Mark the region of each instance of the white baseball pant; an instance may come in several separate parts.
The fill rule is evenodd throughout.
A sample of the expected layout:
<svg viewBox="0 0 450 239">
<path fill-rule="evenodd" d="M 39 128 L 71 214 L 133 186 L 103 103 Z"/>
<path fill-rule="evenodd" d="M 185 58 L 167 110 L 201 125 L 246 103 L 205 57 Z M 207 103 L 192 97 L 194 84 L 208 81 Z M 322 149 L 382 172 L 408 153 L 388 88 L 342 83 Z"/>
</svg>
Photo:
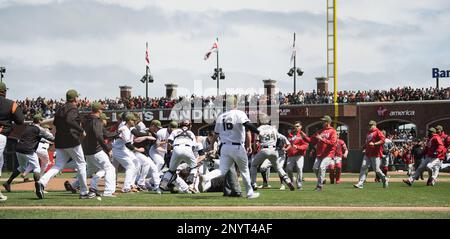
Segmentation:
<svg viewBox="0 0 450 239">
<path fill-rule="evenodd" d="M 2 175 L 2 171 L 4 163 L 4 155 L 3 155 L 5 147 L 6 147 L 7 139 L 6 135 L 0 134 L 0 176 Z"/>
<path fill-rule="evenodd" d="M 160 181 L 160 174 L 158 169 L 156 165 L 151 158 L 150 158 L 143 154 L 138 152 L 135 152 L 135 156 L 139 159 L 141 166 L 138 174 L 137 183 L 139 185 L 145 185 L 145 180 L 149 175 L 154 185 L 159 187 Z"/>
<path fill-rule="evenodd" d="M 28 154 L 24 154 L 16 152 L 17 157 L 19 165 L 17 169 L 19 172 L 24 173 L 32 172 L 35 173 L 40 173 L 41 171 L 40 164 L 39 166 L 39 161 L 38 157 L 36 153 Z"/>
<path fill-rule="evenodd" d="M 294 168 L 297 172 L 297 188 L 302 188 L 303 169 L 304 163 L 304 156 L 300 155 L 295 155 L 297 156 L 289 156 L 287 160 L 287 164 L 286 169 L 288 176 L 291 181 L 291 182 L 295 182 L 294 179 L 294 174 L 293 176 Z"/>
<path fill-rule="evenodd" d="M 283 167 L 279 165 L 277 161 L 278 157 L 278 152 L 273 149 L 271 149 L 267 148 L 267 149 L 264 148 L 254 156 L 250 170 L 251 182 L 253 185 L 256 184 L 257 171 L 257 167 L 262 164 L 266 161 L 266 159 L 270 161 L 270 162 L 276 169 L 280 177 L 282 177 L 286 174 L 282 168 Z"/>
<path fill-rule="evenodd" d="M 358 185 L 362 186 L 366 180 L 367 175 L 366 172 L 370 164 L 372 165 L 372 168 L 381 180 L 384 182 L 386 181 L 386 177 L 380 168 L 381 162 L 381 161 L 380 157 L 369 157 L 365 155 L 364 156 L 363 161 L 361 166 L 359 180 Z"/>
<path fill-rule="evenodd" d="M 333 163 L 333 159 L 330 157 L 326 157 L 322 159 L 316 158 L 316 159 L 313 166 L 313 169 L 316 175 L 317 179 L 317 187 L 323 187 L 323 182 L 325 178 L 326 170 L 327 169 L 329 165 Z"/>
<path fill-rule="evenodd" d="M 86 159 L 94 164 L 96 168 L 101 169 L 91 178 L 91 187 L 98 190 L 98 182 L 103 176 L 105 181 L 104 195 L 111 195 L 115 192 L 116 188 L 116 176 L 115 169 L 110 160 L 107 154 L 103 151 L 99 151 L 99 152 L 93 155 L 86 155 Z"/>
<path fill-rule="evenodd" d="M 77 176 L 80 183 L 80 194 L 83 195 L 87 194 L 89 192 L 88 190 L 86 172 L 86 163 L 81 145 L 79 145 L 72 148 L 56 149 L 57 154 L 57 158 L 54 166 L 43 175 L 39 181 L 41 183 L 45 186 L 48 184 L 48 181 L 64 168 L 65 165 L 71 157 L 75 162 L 77 167 L 78 172 Z"/>
<path fill-rule="evenodd" d="M 220 161 L 219 170 L 214 170 L 204 175 L 204 180 L 211 180 L 217 177 L 224 176 L 226 175 L 233 163 L 236 163 L 243 179 L 246 189 L 247 197 L 253 196 L 253 189 L 251 185 L 250 172 L 249 174 L 248 159 L 246 150 L 243 145 L 237 145 L 225 144 L 221 146 L 220 157 Z"/>
<path fill-rule="evenodd" d="M 135 174 L 136 176 L 135 170 L 136 168 L 135 161 L 137 161 L 136 157 L 131 151 L 126 148 L 120 149 L 112 148 L 113 159 L 116 161 L 120 163 L 125 170 L 125 178 L 124 183 L 122 189 L 122 191 L 127 190 L 131 190 L 132 185 L 134 184 Z"/>
<path fill-rule="evenodd" d="M 36 152 L 38 157 L 40 161 L 40 165 L 42 173 L 43 172 L 45 172 L 48 166 L 50 161 L 48 151 L 47 149 L 39 148 Z"/>
</svg>

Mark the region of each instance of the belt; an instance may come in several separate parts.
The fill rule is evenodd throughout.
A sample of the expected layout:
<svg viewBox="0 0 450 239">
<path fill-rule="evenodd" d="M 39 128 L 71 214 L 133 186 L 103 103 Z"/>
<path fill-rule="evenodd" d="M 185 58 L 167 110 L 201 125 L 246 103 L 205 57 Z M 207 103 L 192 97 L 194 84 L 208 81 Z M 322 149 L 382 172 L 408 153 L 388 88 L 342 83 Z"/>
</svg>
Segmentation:
<svg viewBox="0 0 450 239">
<path fill-rule="evenodd" d="M 231 145 L 243 145 L 241 143 L 233 142 L 232 141 Z M 221 143 L 224 144 L 231 144 L 229 143 Z"/>
<path fill-rule="evenodd" d="M 173 147 L 180 146 L 193 147 L 191 145 L 185 144 L 176 144 L 172 146 L 175 146 Z"/>
<path fill-rule="evenodd" d="M 267 146 L 262 146 L 262 148 L 276 148 L 273 146 L 265 145 Z"/>
</svg>

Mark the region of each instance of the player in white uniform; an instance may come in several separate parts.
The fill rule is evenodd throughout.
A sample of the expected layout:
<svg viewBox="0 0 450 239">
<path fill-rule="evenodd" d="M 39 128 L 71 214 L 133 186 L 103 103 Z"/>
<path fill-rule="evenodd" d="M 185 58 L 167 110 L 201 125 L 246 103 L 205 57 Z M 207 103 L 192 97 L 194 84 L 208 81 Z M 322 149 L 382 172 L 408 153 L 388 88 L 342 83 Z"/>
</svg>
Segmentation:
<svg viewBox="0 0 450 239">
<path fill-rule="evenodd" d="M 253 189 L 256 190 L 257 167 L 263 163 L 267 159 L 274 166 L 278 173 L 280 178 L 282 178 L 284 183 L 289 187 L 292 192 L 295 189 L 294 186 L 283 169 L 283 165 L 278 164 L 278 159 L 279 155 L 276 149 L 277 138 L 279 138 L 279 133 L 275 126 L 269 125 L 270 119 L 268 115 L 260 116 L 261 125 L 258 129 L 260 133 L 259 132 L 258 140 L 260 144 L 261 148 L 259 152 L 254 156 L 251 166 L 250 172 L 252 183 Z"/>
<path fill-rule="evenodd" d="M 41 139 L 41 142 L 40 142 L 36 151 L 37 154 L 40 161 L 41 171 L 43 173 L 45 172 L 48 166 L 50 161 L 48 151 L 51 145 L 51 142 L 47 140 L 43 139 Z M 51 134 L 49 127 L 50 126 L 44 125 L 43 127 L 47 132 Z"/>
<path fill-rule="evenodd" d="M 181 177 L 177 177 L 176 171 L 178 166 L 183 162 L 187 163 L 189 168 L 190 174 L 187 179 L 185 183 L 192 184 L 194 177 L 196 169 L 196 158 L 193 151 L 193 148 L 196 143 L 196 138 L 192 131 L 190 131 L 191 124 L 189 120 L 184 120 L 180 125 L 181 128 L 173 130 L 168 139 L 168 141 L 173 149 L 171 157 L 169 164 L 169 170 L 165 172 L 161 181 L 160 186 L 161 190 L 167 191 L 169 184 L 176 180 L 180 183 L 183 184 Z"/>
<path fill-rule="evenodd" d="M 200 177 L 200 191 L 204 192 L 211 183 L 211 180 L 217 177 L 226 175 L 233 163 L 236 163 L 243 178 L 244 183 L 246 187 L 247 197 L 250 199 L 259 197 L 259 193 L 253 191 L 251 183 L 248 162 L 247 151 L 250 152 L 249 141 L 247 150 L 244 145 L 246 137 L 245 128 L 259 135 L 258 129 L 251 123 L 247 116 L 243 111 L 237 110 L 237 97 L 233 96 L 229 101 L 229 105 L 231 105 L 231 110 L 223 113 L 217 117 L 215 127 L 215 132 L 219 135 L 221 143 L 220 156 L 220 164 L 219 166 L 220 170 L 214 170 Z"/>
<path fill-rule="evenodd" d="M 128 113 L 125 117 L 125 125 L 121 126 L 118 130 L 119 134 L 119 138 L 115 139 L 112 145 L 112 156 L 114 160 L 119 162 L 125 169 L 125 177 L 124 184 L 122 188 L 122 192 L 126 193 L 133 192 L 134 181 L 136 174 L 136 163 L 137 159 L 133 152 L 135 151 L 140 152 L 144 152 L 144 148 L 137 148 L 133 146 L 132 141 L 132 135 L 130 129 L 134 126 L 135 118 L 134 114 Z"/>
<path fill-rule="evenodd" d="M 174 121 L 170 122 L 170 123 L 168 128 L 163 128 L 157 131 L 156 136 L 156 143 L 152 145 L 152 146 L 149 151 L 150 158 L 154 161 L 159 170 L 162 170 L 165 164 L 165 155 L 167 152 L 168 137 L 169 137 L 171 133 L 174 129 L 178 128 L 178 123 Z"/>
</svg>

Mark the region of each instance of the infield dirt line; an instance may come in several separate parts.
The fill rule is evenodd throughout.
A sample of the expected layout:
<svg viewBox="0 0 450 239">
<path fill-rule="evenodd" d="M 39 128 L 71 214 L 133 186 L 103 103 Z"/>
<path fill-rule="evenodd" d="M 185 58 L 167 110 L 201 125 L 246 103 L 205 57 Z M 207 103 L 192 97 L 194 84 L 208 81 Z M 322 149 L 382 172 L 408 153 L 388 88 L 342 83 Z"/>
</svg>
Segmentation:
<svg viewBox="0 0 450 239">
<path fill-rule="evenodd" d="M 5 210 L 72 210 L 105 211 L 180 211 L 191 212 L 193 211 L 197 212 L 204 211 L 227 211 L 250 212 L 273 211 L 291 211 L 299 212 L 314 211 L 328 211 L 347 212 L 345 211 L 358 212 L 368 211 L 375 212 L 397 211 L 410 212 L 450 212 L 450 207 L 368 207 L 334 206 L 205 206 L 146 206 L 0 206 L 0 211 Z"/>
</svg>

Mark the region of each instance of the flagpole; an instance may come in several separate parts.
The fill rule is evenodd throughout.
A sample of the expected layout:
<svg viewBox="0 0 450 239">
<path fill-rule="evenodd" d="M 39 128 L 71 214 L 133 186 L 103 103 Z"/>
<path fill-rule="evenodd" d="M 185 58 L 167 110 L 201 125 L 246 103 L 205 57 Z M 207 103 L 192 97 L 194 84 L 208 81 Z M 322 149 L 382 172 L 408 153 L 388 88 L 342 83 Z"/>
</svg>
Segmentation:
<svg viewBox="0 0 450 239">
<path fill-rule="evenodd" d="M 146 100 L 148 104 L 148 86 L 149 76 L 148 78 L 149 74 L 149 66 L 147 61 L 146 68 L 145 82 L 146 84 Z M 148 55 L 148 42 L 146 42 L 146 51 Z"/>
<path fill-rule="evenodd" d="M 216 78 L 217 82 L 217 96 L 219 96 L 219 82 L 220 78 L 219 73 L 219 49 L 217 48 L 216 54 L 217 54 L 216 58 L 217 62 L 216 70 L 217 76 Z M 218 41 L 218 36 L 216 39 L 217 43 Z"/>
</svg>

